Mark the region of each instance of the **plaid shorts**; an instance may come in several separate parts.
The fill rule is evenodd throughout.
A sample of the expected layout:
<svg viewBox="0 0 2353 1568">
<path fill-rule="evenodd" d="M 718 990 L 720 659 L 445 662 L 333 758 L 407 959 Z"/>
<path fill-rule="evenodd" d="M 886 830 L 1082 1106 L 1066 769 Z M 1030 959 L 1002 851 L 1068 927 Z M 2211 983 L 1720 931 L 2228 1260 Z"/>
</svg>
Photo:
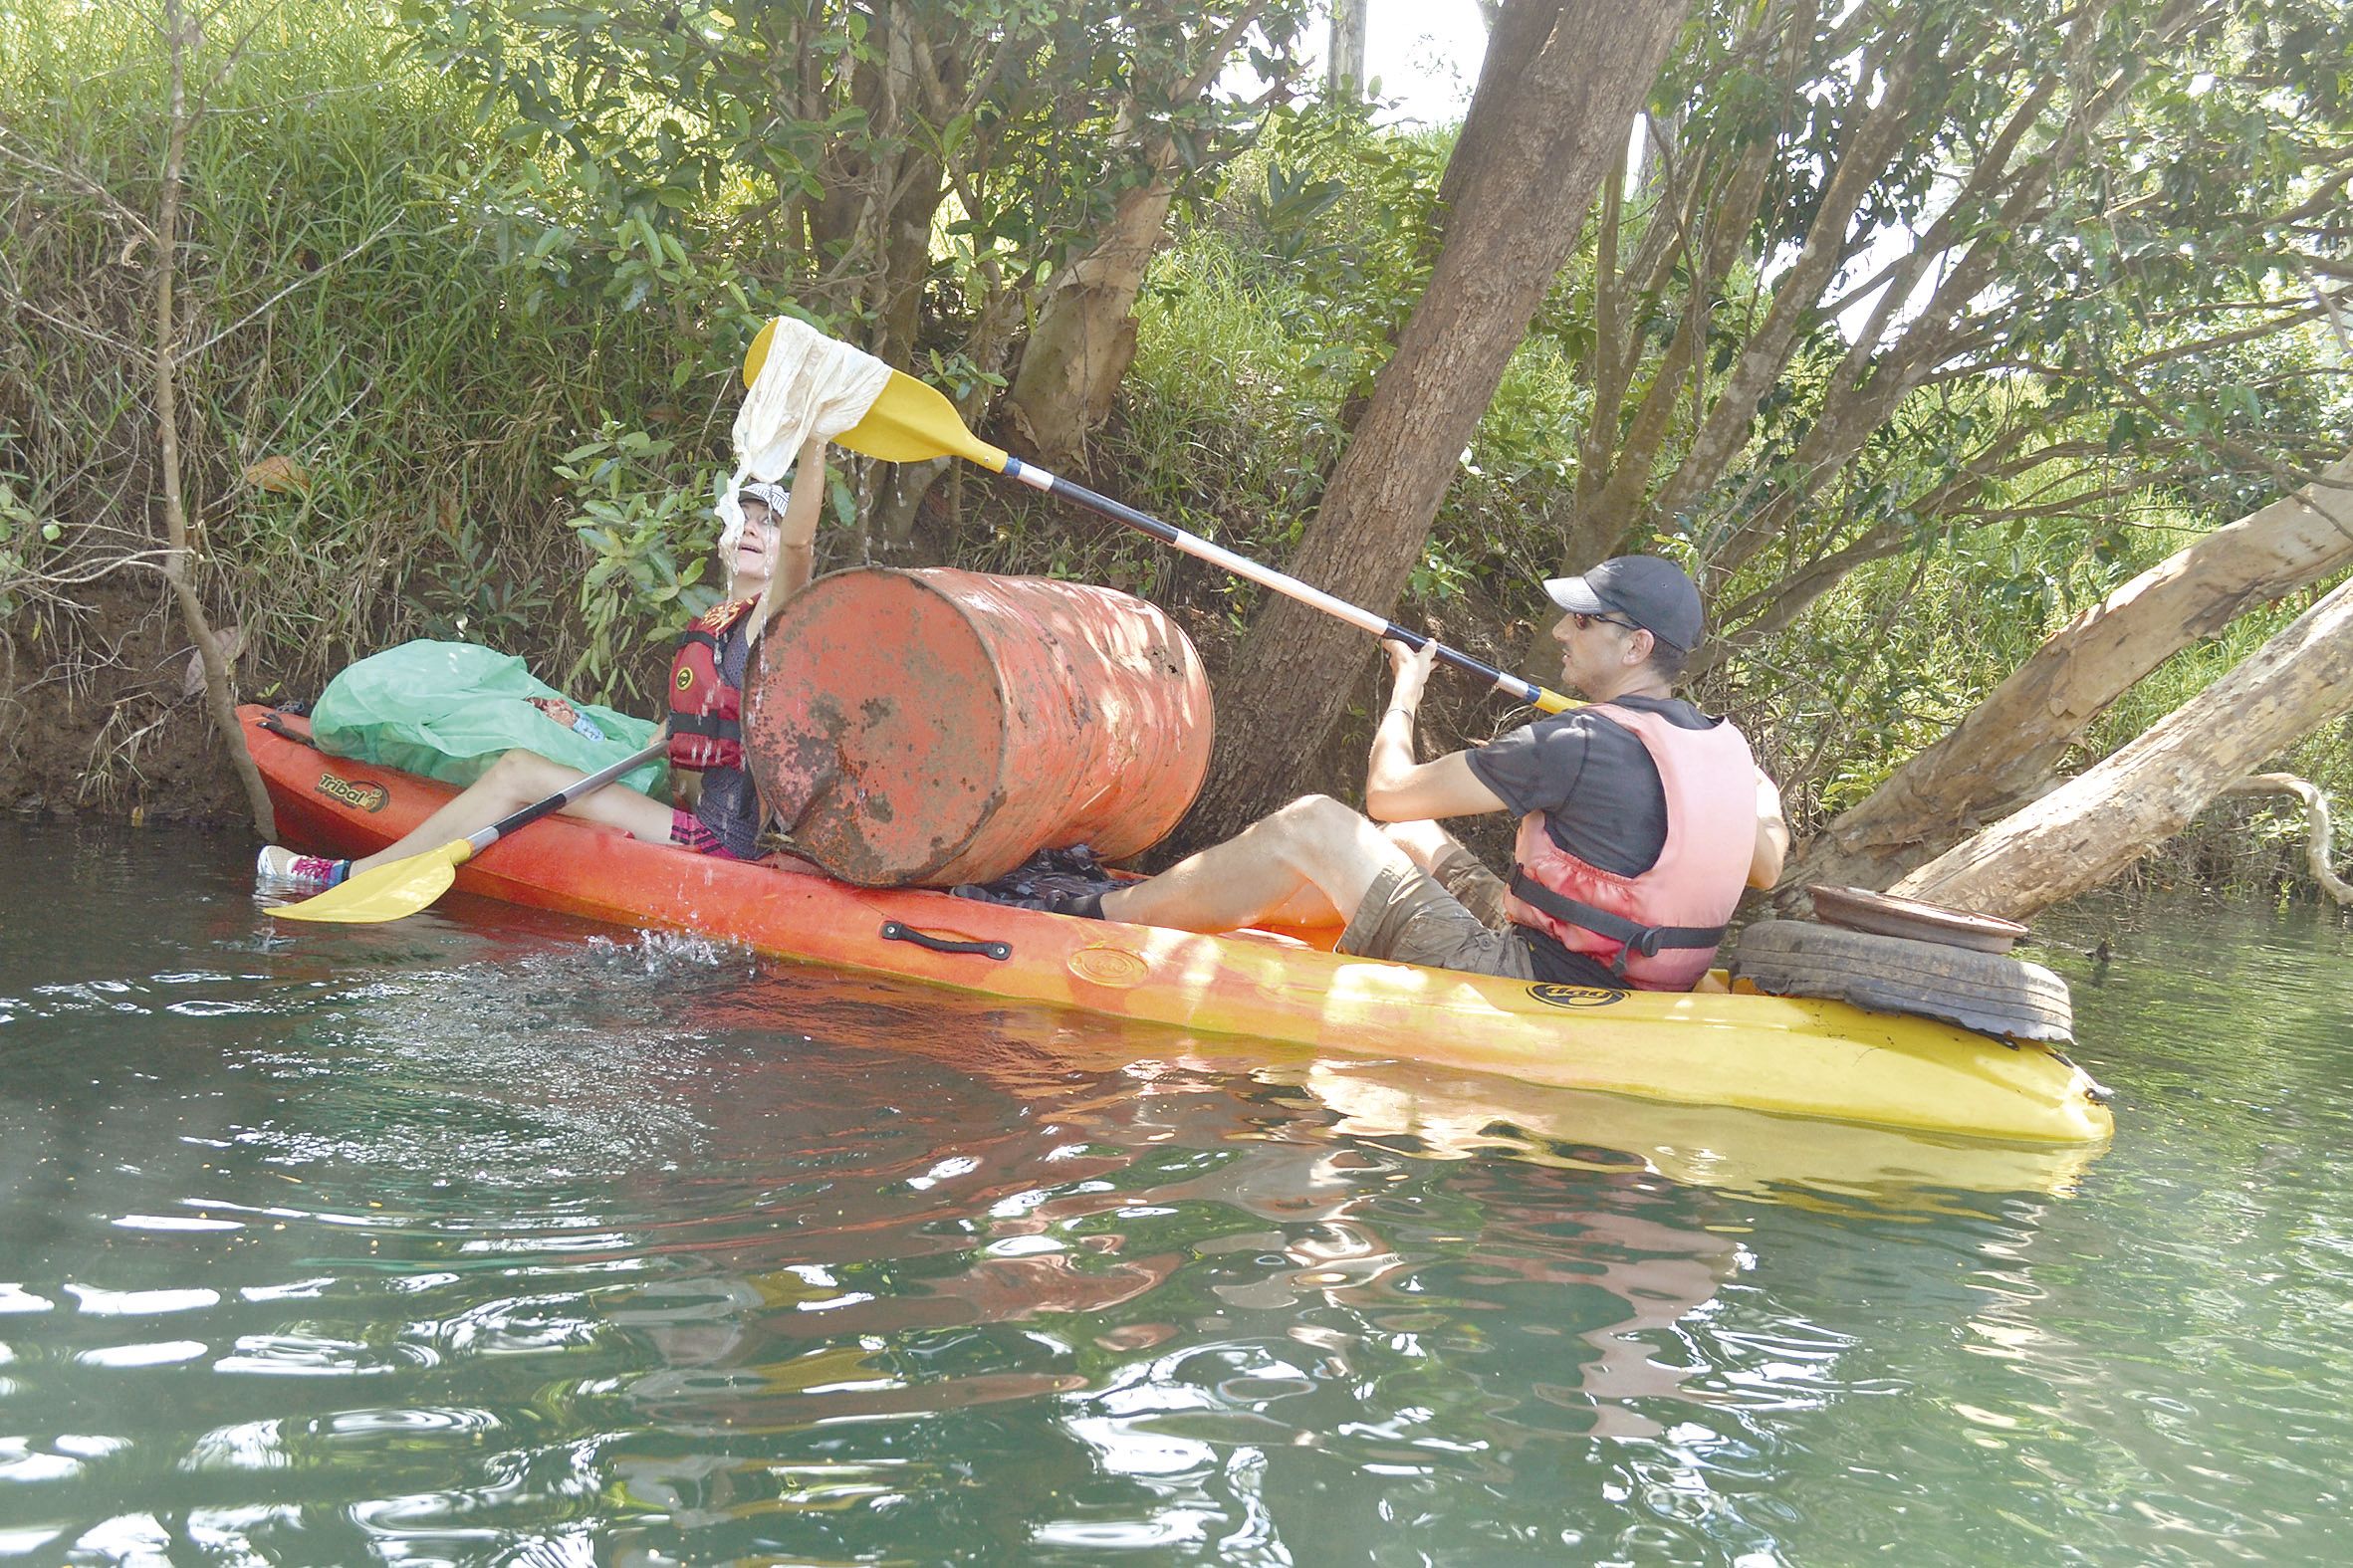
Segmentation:
<svg viewBox="0 0 2353 1568">
<path fill-rule="evenodd" d="M 1339 939 L 1336 952 L 1526 981 L 1534 979 L 1529 944 L 1504 916 L 1505 883 L 1467 850 L 1453 849 L 1439 859 L 1432 873 L 1411 867 L 1385 869 L 1371 883 Z"/>
<path fill-rule="evenodd" d="M 743 860 L 726 848 L 717 836 L 690 811 L 673 807 L 670 836 L 673 843 L 697 853 L 729 860 Z"/>
</svg>

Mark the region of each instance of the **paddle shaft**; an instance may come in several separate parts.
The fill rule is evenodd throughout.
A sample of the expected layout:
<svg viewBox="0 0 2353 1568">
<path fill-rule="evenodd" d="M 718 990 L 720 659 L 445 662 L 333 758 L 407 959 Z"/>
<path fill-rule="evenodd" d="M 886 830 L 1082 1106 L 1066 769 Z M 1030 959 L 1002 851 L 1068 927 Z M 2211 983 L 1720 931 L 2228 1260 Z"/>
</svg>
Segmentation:
<svg viewBox="0 0 2353 1568">
<path fill-rule="evenodd" d="M 1570 699 L 1498 669 L 1418 633 L 1025 461 L 974 436 L 951 403 L 937 389 L 893 368 L 884 386 L 855 424 L 830 437 L 842 447 L 890 462 L 911 462 L 956 455 L 1134 528 L 1173 548 L 1340 619 L 1378 637 L 1393 638 L 1415 651 L 1431 645 L 1437 659 L 1486 680 L 1497 691 L 1548 714 L 1578 706 Z M 756 388 L 768 369 L 771 345 L 788 319 L 775 318 L 762 330 L 747 352 L 743 375 L 747 389 Z M 834 353 L 869 360 L 843 344 L 833 343 Z M 812 336 L 794 325 L 788 335 Z M 807 365 L 806 344 L 798 362 Z"/>
<path fill-rule="evenodd" d="M 638 753 L 583 778 L 561 791 L 526 806 L 467 837 L 469 859 L 494 843 L 500 838 L 566 806 L 576 800 L 615 782 L 625 775 L 659 758 L 668 748 L 667 737 L 657 740 Z"/>
<path fill-rule="evenodd" d="M 1129 526 L 1166 545 L 1329 614 L 1378 637 L 1394 639 L 1417 651 L 1434 640 L 1310 585 L 1009 454 L 1002 471 L 1006 476 Z M 1481 677 L 1506 696 L 1545 712 L 1558 712 L 1575 705 L 1567 699 L 1441 643 L 1436 645 L 1436 658 L 1460 670 Z"/>
</svg>

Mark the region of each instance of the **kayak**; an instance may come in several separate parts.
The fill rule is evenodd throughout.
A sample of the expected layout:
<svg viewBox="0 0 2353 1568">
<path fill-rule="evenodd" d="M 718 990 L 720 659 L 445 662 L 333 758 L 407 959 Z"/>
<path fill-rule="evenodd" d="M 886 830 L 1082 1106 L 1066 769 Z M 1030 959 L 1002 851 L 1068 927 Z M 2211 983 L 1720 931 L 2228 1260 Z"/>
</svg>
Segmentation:
<svg viewBox="0 0 2353 1568">
<path fill-rule="evenodd" d="M 2067 1196 L 2078 1191 L 2107 1145 L 2008 1142 L 1567 1089 L 1430 1063 L 1316 1050 L 1311 1047 L 1004 1004 L 995 998 L 938 991 L 921 998 L 921 1028 L 909 1029 L 909 987 L 893 977 L 803 970 L 790 1028 L 853 1050 L 879 1048 L 925 1057 L 986 1082 L 1016 1101 L 1062 1105 L 1073 1072 L 1123 1080 L 1146 1093 L 1190 1093 L 1214 1077 L 1249 1102 L 1268 1090 L 1275 1104 L 1314 1103 L 1331 1135 L 1419 1160 L 1503 1159 L 1604 1176 L 1653 1173 L 1673 1183 L 1786 1206 L 1861 1216 L 1986 1214 L 1975 1194 Z M 732 998 L 727 1011 L 696 1016 L 736 1031 L 762 1027 L 761 1003 Z M 648 946 L 705 940 L 648 931 L 637 938 Z"/>
<path fill-rule="evenodd" d="M 2055 1048 L 1832 1002 L 1736 993 L 1718 976 L 1690 995 L 1530 984 L 1326 952 L 1332 933 L 1243 932 L 1209 936 L 991 905 L 924 888 L 856 888 L 794 862 L 743 863 L 633 839 L 615 829 L 556 815 L 497 842 L 457 870 L 456 888 L 481 896 L 630 927 L 701 932 L 778 958 L 1220 1035 L 1285 1041 L 1345 1058 L 1396 1059 L 1676 1104 L 1719 1106 L 2023 1144 L 2084 1146 L 2108 1139 L 2113 1123 L 2099 1086 Z M 281 840 L 301 850 L 364 855 L 405 835 L 455 792 L 437 782 L 314 750 L 305 720 L 250 704 L 239 710 L 244 740 L 275 803 Z"/>
</svg>

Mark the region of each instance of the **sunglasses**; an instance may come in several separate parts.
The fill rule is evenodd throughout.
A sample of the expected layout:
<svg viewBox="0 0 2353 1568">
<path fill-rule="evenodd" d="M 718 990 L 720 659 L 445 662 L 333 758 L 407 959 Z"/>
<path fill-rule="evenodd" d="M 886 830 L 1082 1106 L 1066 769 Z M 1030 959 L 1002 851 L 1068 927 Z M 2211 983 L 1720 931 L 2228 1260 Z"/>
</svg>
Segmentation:
<svg viewBox="0 0 2353 1568">
<path fill-rule="evenodd" d="M 1605 614 L 1592 614 L 1570 611 L 1569 618 L 1581 631 L 1597 623 L 1628 630 L 1638 630 L 1643 628 L 1628 620 L 1617 619 Z"/>
</svg>

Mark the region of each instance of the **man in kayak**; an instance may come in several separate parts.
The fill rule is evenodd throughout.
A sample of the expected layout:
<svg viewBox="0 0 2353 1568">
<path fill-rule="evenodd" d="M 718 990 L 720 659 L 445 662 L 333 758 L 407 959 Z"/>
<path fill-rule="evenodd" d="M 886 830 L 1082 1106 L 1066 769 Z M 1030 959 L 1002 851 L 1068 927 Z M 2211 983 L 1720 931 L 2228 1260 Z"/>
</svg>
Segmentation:
<svg viewBox="0 0 2353 1568">
<path fill-rule="evenodd" d="M 824 439 L 813 438 L 800 449 L 789 496 L 776 484 L 748 484 L 737 497 L 743 526 L 730 525 L 721 539 L 719 560 L 727 580 L 723 601 L 697 620 L 680 639 L 667 686 L 670 758 L 674 771 L 701 775 L 690 807 L 660 801 L 618 784 L 585 795 L 563 807 L 565 813 L 615 826 L 642 840 L 674 843 L 699 853 L 756 860 L 764 816 L 740 751 L 740 692 L 753 644 L 775 604 L 808 583 L 813 573 L 814 540 L 825 488 Z M 375 854 L 352 862 L 300 855 L 275 845 L 263 846 L 257 864 L 257 884 L 275 891 L 314 892 L 337 885 L 349 875 L 447 845 L 579 781 L 581 771 L 519 748 L 500 755 L 485 774 L 410 833 Z"/>
<path fill-rule="evenodd" d="M 1121 889 L 1059 900 L 1062 912 L 1208 933 L 1254 925 L 1346 923 L 1338 952 L 1545 983 L 1687 991 L 1705 974 L 1744 886 L 1770 886 L 1789 844 L 1777 789 L 1759 769 L 1738 729 L 1672 696 L 1672 687 L 1704 629 L 1700 593 L 1679 565 L 1657 557 L 1623 557 L 1543 586 L 1564 614 L 1553 629 L 1565 684 L 1594 705 L 1541 719 L 1486 745 L 1417 764 L 1412 726 L 1436 652 L 1386 642 L 1396 688 L 1373 733 L 1364 815 L 1325 795 L 1306 796 L 1153 878 Z M 1510 882 L 1498 878 L 1434 819 L 1509 810 L 1521 818 Z"/>
</svg>

